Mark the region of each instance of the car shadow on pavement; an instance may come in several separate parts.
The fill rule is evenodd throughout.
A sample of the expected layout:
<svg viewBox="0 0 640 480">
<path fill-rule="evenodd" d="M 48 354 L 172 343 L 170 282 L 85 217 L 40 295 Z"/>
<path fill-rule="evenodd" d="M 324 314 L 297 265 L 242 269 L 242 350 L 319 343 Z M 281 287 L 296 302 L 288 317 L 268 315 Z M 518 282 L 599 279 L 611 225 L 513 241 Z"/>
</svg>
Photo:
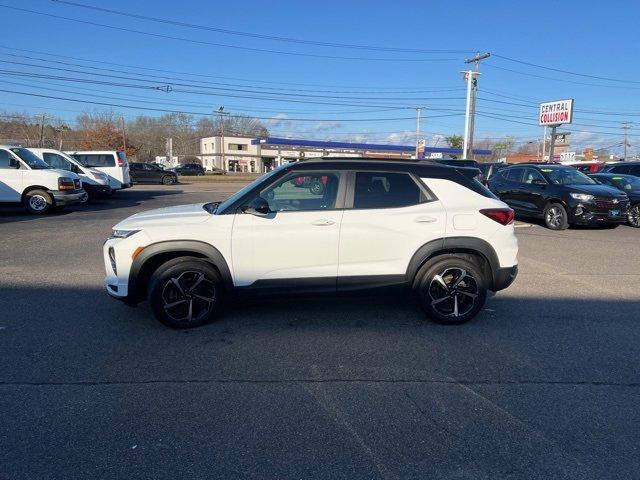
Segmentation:
<svg viewBox="0 0 640 480">
<path fill-rule="evenodd" d="M 182 194 L 183 190 L 171 189 L 173 190 L 164 189 L 150 190 L 147 189 L 143 190 L 127 190 L 115 193 L 110 197 L 95 198 L 84 204 L 78 205 L 72 205 L 59 210 L 55 210 L 43 215 L 31 215 L 26 213 L 20 205 L 0 206 L 0 223 L 19 222 L 38 219 L 45 219 L 53 217 L 63 217 L 81 211 L 99 211 L 139 206 L 145 202 L 158 198 Z"/>
</svg>

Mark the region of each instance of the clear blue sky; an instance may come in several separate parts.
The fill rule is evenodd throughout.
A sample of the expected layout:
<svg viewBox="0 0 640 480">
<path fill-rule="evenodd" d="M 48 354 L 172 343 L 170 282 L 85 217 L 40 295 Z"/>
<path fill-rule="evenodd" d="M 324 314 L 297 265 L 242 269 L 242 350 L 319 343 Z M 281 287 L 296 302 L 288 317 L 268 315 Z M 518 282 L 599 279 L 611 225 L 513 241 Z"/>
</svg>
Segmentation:
<svg viewBox="0 0 640 480">
<path fill-rule="evenodd" d="M 477 138 L 512 135 L 523 141 L 539 139 L 542 129 L 536 125 L 537 101 L 575 97 L 574 145 L 602 147 L 622 142 L 621 121 L 633 121 L 630 139 L 632 153 L 639 152 L 640 138 L 640 79 L 638 61 L 640 3 L 628 1 L 590 2 L 513 1 L 381 2 L 360 1 L 288 2 L 212 2 L 196 0 L 142 2 L 82 0 L 78 3 L 135 14 L 234 31 L 326 43 L 423 50 L 419 52 L 348 48 L 266 39 L 154 22 L 47 0 L 0 0 L 3 5 L 160 35 L 188 39 L 192 42 L 135 33 L 1 7 L 4 34 L 0 46 L 0 89 L 101 102 L 131 105 L 139 109 L 112 108 L 130 118 L 139 113 L 161 115 L 144 107 L 208 113 L 224 104 L 227 111 L 262 116 L 274 135 L 405 143 L 414 142 L 415 106 L 425 106 L 423 128 L 430 144 L 437 134 L 462 133 L 464 119 L 463 60 L 479 50 L 495 54 L 481 65 L 479 113 L 477 120 Z M 0 92 L 0 109 L 55 114 L 70 120 L 83 111 L 108 107 Z M 495 55 L 567 71 L 621 80 L 615 81 L 568 74 L 499 58 Z M 133 85 L 174 85 L 172 93 L 129 87 Z M 6 70 L 36 73 L 47 78 L 26 78 L 7 74 Z M 69 78 L 122 83 L 126 86 L 71 82 Z M 68 70 L 88 70 L 88 65 L 103 68 L 94 76 Z M 128 67 L 111 66 L 86 60 L 123 64 Z M 279 51 L 288 54 L 253 51 L 247 49 Z M 8 62 L 30 63 L 40 67 L 13 64 Z M 174 83 L 191 84 L 182 88 Z"/>
</svg>

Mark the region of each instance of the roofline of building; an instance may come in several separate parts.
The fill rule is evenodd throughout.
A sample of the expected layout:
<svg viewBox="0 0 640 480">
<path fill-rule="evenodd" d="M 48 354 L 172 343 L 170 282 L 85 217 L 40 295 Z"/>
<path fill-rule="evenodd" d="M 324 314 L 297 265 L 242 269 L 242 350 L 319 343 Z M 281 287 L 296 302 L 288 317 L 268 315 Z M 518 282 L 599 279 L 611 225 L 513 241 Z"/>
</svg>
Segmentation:
<svg viewBox="0 0 640 480">
<path fill-rule="evenodd" d="M 415 152 L 415 146 L 398 145 L 343 142 L 327 141 L 296 139 L 273 137 L 256 138 L 251 141 L 252 145 L 275 146 L 294 146 L 305 147 L 328 148 L 348 150 L 373 150 L 393 152 Z M 462 149 L 451 148 L 447 147 L 424 147 L 425 153 L 439 153 L 457 155 L 462 154 Z M 490 155 L 492 150 L 474 149 L 473 153 L 481 155 Z"/>
</svg>

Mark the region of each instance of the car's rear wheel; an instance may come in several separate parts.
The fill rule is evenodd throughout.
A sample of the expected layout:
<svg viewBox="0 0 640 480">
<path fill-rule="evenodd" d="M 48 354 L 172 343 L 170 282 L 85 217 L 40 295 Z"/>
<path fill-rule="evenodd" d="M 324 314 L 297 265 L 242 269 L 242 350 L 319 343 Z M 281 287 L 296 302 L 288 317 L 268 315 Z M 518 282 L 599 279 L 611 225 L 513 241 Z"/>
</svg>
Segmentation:
<svg viewBox="0 0 640 480">
<path fill-rule="evenodd" d="M 157 319 L 166 326 L 177 329 L 193 328 L 205 324 L 213 318 L 220 304 L 222 291 L 222 283 L 219 275 L 215 268 L 206 262 L 192 257 L 184 257 L 171 260 L 157 269 L 151 277 L 148 298 L 152 310 Z"/>
<path fill-rule="evenodd" d="M 167 185 L 171 185 L 176 182 L 175 181 L 174 177 L 170 175 L 166 175 L 162 177 L 161 182 L 162 184 Z"/>
<path fill-rule="evenodd" d="M 37 190 L 32 190 L 27 193 L 24 198 L 24 206 L 27 212 L 33 214 L 44 214 L 50 211 L 54 206 L 54 202 L 52 196 L 44 190 L 35 189 Z"/>
<path fill-rule="evenodd" d="M 464 323 L 474 318 L 484 305 L 487 293 L 487 284 L 486 277 L 478 263 L 460 255 L 448 255 L 444 257 L 439 257 L 425 264 L 418 273 L 417 289 L 422 307 L 429 317 L 435 322 L 445 324 L 459 324 Z"/>
<path fill-rule="evenodd" d="M 631 226 L 636 228 L 640 228 L 640 204 L 634 204 L 630 209 L 628 213 L 628 222 Z"/>
<path fill-rule="evenodd" d="M 567 229 L 569 225 L 568 221 L 568 217 L 567 213 L 565 209 L 561 204 L 556 203 L 552 203 L 547 205 L 544 212 L 544 219 L 546 227 L 553 230 L 563 230 Z"/>
</svg>

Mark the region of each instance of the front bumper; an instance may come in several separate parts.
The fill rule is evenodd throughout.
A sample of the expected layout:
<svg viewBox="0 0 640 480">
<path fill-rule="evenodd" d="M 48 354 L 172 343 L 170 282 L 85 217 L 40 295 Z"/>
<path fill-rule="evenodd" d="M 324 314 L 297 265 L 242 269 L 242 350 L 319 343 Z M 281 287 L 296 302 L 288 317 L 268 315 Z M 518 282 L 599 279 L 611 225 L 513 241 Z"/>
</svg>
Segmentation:
<svg viewBox="0 0 640 480">
<path fill-rule="evenodd" d="M 84 183 L 84 187 L 87 192 L 91 196 L 107 196 L 111 194 L 112 190 L 111 186 L 107 185 L 92 184 Z"/>
<path fill-rule="evenodd" d="M 512 284 L 516 277 L 518 272 L 518 265 L 515 265 L 511 267 L 499 268 L 494 272 L 493 285 L 492 291 L 497 291 L 505 289 Z"/>
<path fill-rule="evenodd" d="M 628 202 L 618 204 L 605 207 L 600 207 L 591 203 L 583 203 L 577 202 L 569 207 L 569 223 L 574 224 L 588 225 L 607 224 L 623 223 L 627 221 L 628 212 L 629 206 Z"/>
<path fill-rule="evenodd" d="M 83 188 L 70 191 L 51 191 L 56 206 L 65 206 L 74 204 L 78 204 L 86 202 L 88 197 L 87 193 Z"/>
</svg>

